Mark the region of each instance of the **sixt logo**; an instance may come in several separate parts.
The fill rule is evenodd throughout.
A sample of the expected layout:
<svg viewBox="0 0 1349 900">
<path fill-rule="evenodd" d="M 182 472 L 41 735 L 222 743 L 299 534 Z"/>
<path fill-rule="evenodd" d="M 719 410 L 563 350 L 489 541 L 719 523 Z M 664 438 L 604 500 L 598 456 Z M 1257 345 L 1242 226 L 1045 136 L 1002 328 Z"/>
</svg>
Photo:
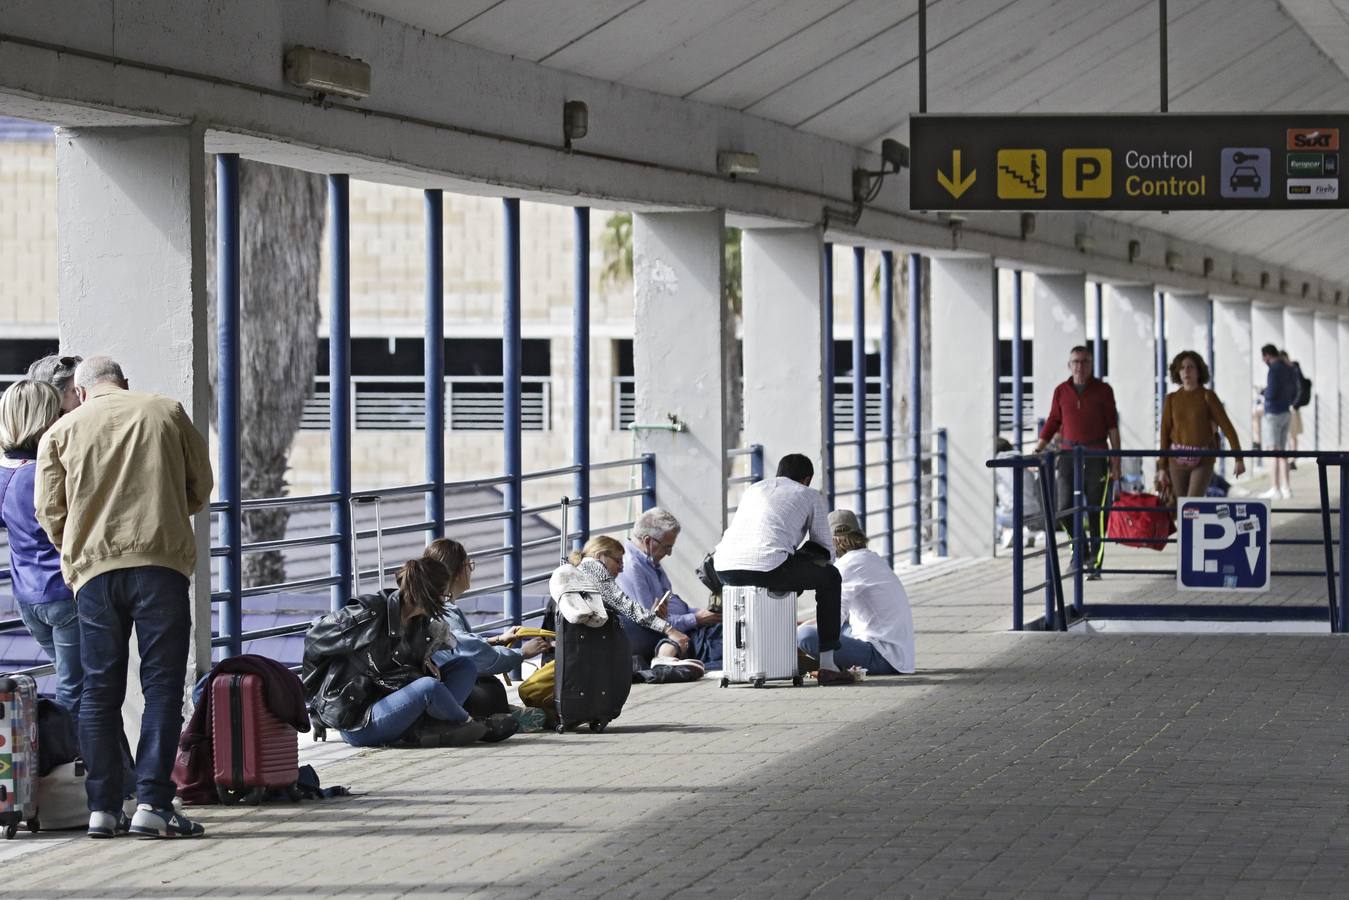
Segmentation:
<svg viewBox="0 0 1349 900">
<path fill-rule="evenodd" d="M 1287 129 L 1287 150 L 1339 150 L 1338 129 Z"/>
</svg>

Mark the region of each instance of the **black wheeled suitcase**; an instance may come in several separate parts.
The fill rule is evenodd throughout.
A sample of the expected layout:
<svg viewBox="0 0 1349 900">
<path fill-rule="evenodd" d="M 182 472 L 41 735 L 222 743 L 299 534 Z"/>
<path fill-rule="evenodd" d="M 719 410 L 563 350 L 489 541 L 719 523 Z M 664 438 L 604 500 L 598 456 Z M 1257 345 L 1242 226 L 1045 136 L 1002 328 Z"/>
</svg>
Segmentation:
<svg viewBox="0 0 1349 900">
<path fill-rule="evenodd" d="M 550 602 L 550 612 L 557 637 L 555 647 L 555 704 L 558 720 L 556 730 L 560 733 L 587 723 L 593 732 L 602 732 L 608 723 L 619 716 L 631 690 L 632 668 L 630 643 L 620 623 L 618 614 L 611 611 L 605 624 L 597 628 L 568 623 Z M 561 504 L 562 529 L 562 556 L 566 557 L 568 528 L 567 521 L 568 501 L 564 497 Z"/>
</svg>

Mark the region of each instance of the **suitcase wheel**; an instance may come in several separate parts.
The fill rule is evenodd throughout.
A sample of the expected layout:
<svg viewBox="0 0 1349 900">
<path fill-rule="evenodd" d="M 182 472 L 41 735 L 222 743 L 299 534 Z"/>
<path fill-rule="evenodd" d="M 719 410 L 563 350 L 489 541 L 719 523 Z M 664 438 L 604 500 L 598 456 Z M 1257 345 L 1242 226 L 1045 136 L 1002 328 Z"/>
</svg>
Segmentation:
<svg viewBox="0 0 1349 900">
<path fill-rule="evenodd" d="M 608 724 L 608 720 L 594 720 L 589 723 L 590 730 L 594 733 L 603 733 Z"/>
<path fill-rule="evenodd" d="M 799 687 L 804 685 L 804 679 L 802 675 L 793 676 L 792 681 L 793 686 Z"/>
<path fill-rule="evenodd" d="M 217 784 L 217 794 L 219 801 L 222 805 L 236 805 L 244 803 L 255 806 L 260 805 L 265 794 L 265 789 L 261 787 L 234 790 Z"/>
<path fill-rule="evenodd" d="M 566 731 L 566 727 L 564 723 L 560 722 L 555 726 L 555 730 L 557 734 L 564 734 Z"/>
<path fill-rule="evenodd" d="M 291 784 L 284 789 L 285 795 L 290 802 L 299 802 L 302 798 L 301 792 L 296 784 Z"/>
<path fill-rule="evenodd" d="M 18 827 L 17 823 L 13 823 L 6 826 L 4 832 L 5 837 L 8 841 L 13 839 L 17 836 Z"/>
<path fill-rule="evenodd" d="M 30 833 L 35 834 L 41 830 L 41 825 L 38 816 L 35 816 L 26 821 L 26 827 Z"/>
<path fill-rule="evenodd" d="M 752 682 L 752 686 L 755 688 L 760 688 L 764 687 L 766 683 L 766 679 L 761 676 L 755 678 Z"/>
<path fill-rule="evenodd" d="M 723 676 L 720 681 L 720 687 L 724 689 L 729 686 L 730 682 L 728 677 Z"/>
</svg>

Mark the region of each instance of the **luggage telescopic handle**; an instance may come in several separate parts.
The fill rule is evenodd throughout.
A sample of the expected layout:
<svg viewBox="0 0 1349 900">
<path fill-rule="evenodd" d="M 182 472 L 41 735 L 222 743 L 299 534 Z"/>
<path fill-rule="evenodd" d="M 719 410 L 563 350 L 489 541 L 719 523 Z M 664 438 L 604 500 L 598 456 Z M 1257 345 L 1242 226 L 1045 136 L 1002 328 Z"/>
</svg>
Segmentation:
<svg viewBox="0 0 1349 900">
<path fill-rule="evenodd" d="M 377 571 L 377 590 L 383 592 L 384 586 L 385 570 L 382 543 L 381 498 L 377 495 L 350 498 L 350 508 L 352 535 L 352 573 L 354 589 L 352 594 L 359 595 L 361 591 L 361 580 L 358 545 L 359 541 L 356 536 L 356 505 L 364 505 L 373 503 L 375 516 L 375 536 Z"/>
<path fill-rule="evenodd" d="M 560 560 L 561 564 L 567 564 L 569 555 L 569 527 L 568 523 L 570 499 L 564 495 L 559 501 L 561 525 L 560 542 Z"/>
</svg>

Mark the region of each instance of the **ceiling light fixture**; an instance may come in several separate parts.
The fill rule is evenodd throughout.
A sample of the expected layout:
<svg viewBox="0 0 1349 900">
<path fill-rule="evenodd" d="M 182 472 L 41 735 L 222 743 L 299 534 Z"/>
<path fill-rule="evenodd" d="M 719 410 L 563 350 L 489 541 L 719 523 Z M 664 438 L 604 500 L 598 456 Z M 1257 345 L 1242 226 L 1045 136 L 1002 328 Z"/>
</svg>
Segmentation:
<svg viewBox="0 0 1349 900">
<path fill-rule="evenodd" d="M 371 89 L 371 66 L 362 60 L 309 47 L 295 46 L 286 51 L 283 62 L 285 79 L 294 86 L 315 91 L 319 95 L 334 94 L 355 99 L 363 99 L 369 96 Z"/>
</svg>

